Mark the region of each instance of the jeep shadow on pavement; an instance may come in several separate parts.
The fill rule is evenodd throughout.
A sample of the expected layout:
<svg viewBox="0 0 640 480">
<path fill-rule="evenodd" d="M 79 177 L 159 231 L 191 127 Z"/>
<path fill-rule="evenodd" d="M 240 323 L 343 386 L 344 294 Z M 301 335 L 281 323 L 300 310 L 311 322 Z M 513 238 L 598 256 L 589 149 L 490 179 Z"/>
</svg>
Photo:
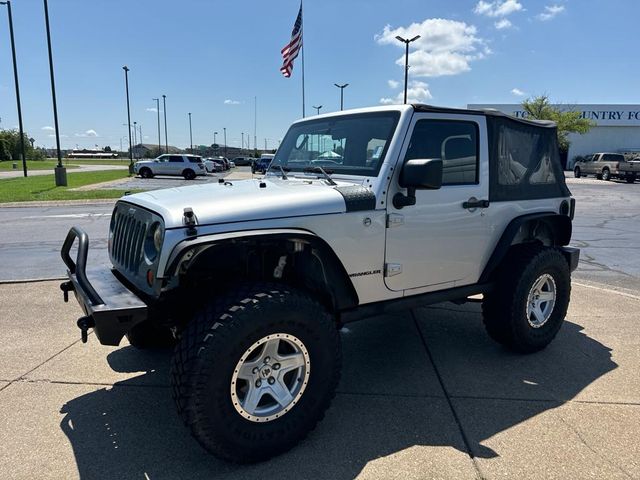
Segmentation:
<svg viewBox="0 0 640 480">
<path fill-rule="evenodd" d="M 579 325 L 566 321 L 553 345 L 539 353 L 524 358 L 495 344 L 482 333 L 481 313 L 478 304 L 459 306 L 448 303 L 416 310 L 417 321 L 409 314 L 378 318 L 349 325 L 349 332 L 342 335 L 345 367 L 334 405 L 312 435 L 289 453 L 257 465 L 235 466 L 205 454 L 176 417 L 169 393 L 170 351 L 143 351 L 128 345 L 106 356 L 112 369 L 119 372 L 139 372 L 139 376 L 77 397 L 63 405 L 61 427 L 73 448 L 80 479 L 140 478 L 188 478 L 263 479 L 272 476 L 283 479 L 316 478 L 350 479 L 356 477 L 369 463 L 416 446 L 446 446 L 479 458 L 493 458 L 502 454 L 482 445 L 485 440 L 569 401 L 592 383 L 616 368 L 608 348 L 585 334 Z M 422 345 L 416 323 L 424 335 L 456 409 L 469 443 L 465 446 Z M 457 388 L 482 384 L 474 395 L 483 399 L 479 402 L 456 395 Z M 434 477 L 446 476 L 448 465 L 431 465 L 429 471 Z"/>
<path fill-rule="evenodd" d="M 73 291 L 85 314 L 78 322 L 84 340 L 92 327 L 100 343 L 117 346 L 125 335 L 134 348 L 174 345 L 170 371 L 171 390 L 180 418 L 204 449 L 223 459 L 244 464 L 266 460 L 291 449 L 309 433 L 323 417 L 335 393 L 343 366 L 339 328 L 350 322 L 446 301 L 462 302 L 482 293 L 482 319 L 489 337 L 515 352 L 532 353 L 545 349 L 559 332 L 569 305 L 571 274 L 578 264 L 579 250 L 569 247 L 575 203 L 565 183 L 559 159 L 556 127 L 554 123 L 519 120 L 494 111 L 449 109 L 420 105 L 403 105 L 338 112 L 299 121 L 291 125 L 264 178 L 162 190 L 126 196 L 115 205 L 109 231 L 109 253 L 113 269 L 87 267 L 88 235 L 76 226 L 70 230 L 61 251 L 70 279 L 61 286 L 66 296 Z M 75 261 L 68 254 L 77 237 L 80 241 Z"/>
</svg>

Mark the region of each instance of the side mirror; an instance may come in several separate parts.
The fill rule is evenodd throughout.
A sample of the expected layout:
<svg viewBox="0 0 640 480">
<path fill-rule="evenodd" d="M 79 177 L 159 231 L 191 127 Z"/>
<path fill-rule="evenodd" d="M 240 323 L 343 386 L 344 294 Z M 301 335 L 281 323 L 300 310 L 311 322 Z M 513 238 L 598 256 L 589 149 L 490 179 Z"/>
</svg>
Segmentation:
<svg viewBox="0 0 640 480">
<path fill-rule="evenodd" d="M 400 209 L 406 206 L 415 205 L 416 201 L 415 193 L 416 189 L 438 189 L 442 186 L 443 164 L 441 159 L 413 159 L 407 161 L 404 165 L 400 174 L 399 183 L 400 187 L 407 188 L 407 196 L 400 192 L 396 193 L 393 198 L 393 204 L 395 208 Z"/>
</svg>

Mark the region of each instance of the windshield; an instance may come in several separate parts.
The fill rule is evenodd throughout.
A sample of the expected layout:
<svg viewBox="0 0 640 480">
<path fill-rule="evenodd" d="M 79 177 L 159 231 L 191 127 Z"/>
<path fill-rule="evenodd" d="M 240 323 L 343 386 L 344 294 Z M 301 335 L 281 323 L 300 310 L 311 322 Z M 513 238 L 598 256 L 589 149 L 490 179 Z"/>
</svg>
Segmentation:
<svg viewBox="0 0 640 480">
<path fill-rule="evenodd" d="M 355 114 L 307 121 L 291 126 L 275 156 L 272 166 L 281 166 L 296 171 L 311 167 L 318 167 L 340 174 L 376 176 L 382 164 L 399 118 L 399 112 L 375 112 L 377 113 Z"/>
</svg>

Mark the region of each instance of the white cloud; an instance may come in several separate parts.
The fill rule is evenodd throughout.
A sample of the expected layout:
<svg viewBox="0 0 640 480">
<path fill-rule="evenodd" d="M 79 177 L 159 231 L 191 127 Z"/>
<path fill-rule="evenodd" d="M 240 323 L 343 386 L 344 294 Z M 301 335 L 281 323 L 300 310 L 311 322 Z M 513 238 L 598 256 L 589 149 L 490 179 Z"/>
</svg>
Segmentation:
<svg viewBox="0 0 640 480">
<path fill-rule="evenodd" d="M 240 101 L 230 99 L 226 99 L 225 101 L 224 99 L 224 104 L 227 105 L 237 105 L 241 103 Z"/>
<path fill-rule="evenodd" d="M 502 18 L 494 23 L 495 28 L 499 30 L 511 28 L 512 26 L 512 22 L 505 18 Z"/>
<path fill-rule="evenodd" d="M 146 108 L 146 111 L 156 113 L 158 112 L 157 108 L 153 107 L 148 107 L 150 108 Z"/>
<path fill-rule="evenodd" d="M 60 138 L 67 138 L 68 136 L 69 135 L 62 134 L 61 133 Z M 55 138 L 55 134 L 48 134 L 47 136 L 51 138 Z"/>
<path fill-rule="evenodd" d="M 395 89 L 399 87 L 400 86 L 400 82 L 395 80 L 388 80 L 388 84 L 391 89 Z"/>
<path fill-rule="evenodd" d="M 517 0 L 497 0 L 489 2 L 481 0 L 475 5 L 474 12 L 479 15 L 483 15 L 491 17 L 503 17 L 519 11 L 523 10 L 522 4 Z"/>
<path fill-rule="evenodd" d="M 83 133 L 75 133 L 74 136 L 77 137 L 83 138 L 86 137 L 97 137 L 99 136 L 97 132 L 91 128 Z"/>
<path fill-rule="evenodd" d="M 513 88 L 511 91 L 511 94 L 521 97 L 521 96 L 525 96 L 526 94 L 525 92 L 517 88 Z"/>
<path fill-rule="evenodd" d="M 408 103 L 421 103 L 432 98 L 433 98 L 427 83 L 419 81 L 410 81 L 407 90 L 407 99 Z M 386 97 L 380 99 L 380 104 L 402 104 L 404 100 L 404 89 L 403 89 L 393 98 Z"/>
<path fill-rule="evenodd" d="M 540 13 L 537 18 L 542 21 L 547 21 L 552 19 L 565 10 L 565 6 L 561 5 L 549 5 L 544 7 L 544 12 Z"/>
<path fill-rule="evenodd" d="M 41 128 L 42 130 L 47 131 L 55 131 L 54 127 L 50 126 L 45 126 Z"/>
<path fill-rule="evenodd" d="M 406 27 L 400 27 L 392 29 L 390 25 L 385 26 L 382 32 L 374 36 L 377 43 L 384 45 L 394 45 L 404 51 L 404 45 L 394 37 L 412 38 L 417 35 L 421 37 L 410 45 L 415 49 L 409 54 L 410 73 L 415 76 L 435 77 L 446 75 L 456 75 L 470 70 L 470 62 L 480 59 L 491 53 L 483 40 L 477 36 L 477 28 L 464 22 L 445 19 L 434 18 L 425 20 L 421 23 L 414 23 Z M 404 66 L 405 59 L 403 55 L 396 60 L 397 65 Z"/>
</svg>

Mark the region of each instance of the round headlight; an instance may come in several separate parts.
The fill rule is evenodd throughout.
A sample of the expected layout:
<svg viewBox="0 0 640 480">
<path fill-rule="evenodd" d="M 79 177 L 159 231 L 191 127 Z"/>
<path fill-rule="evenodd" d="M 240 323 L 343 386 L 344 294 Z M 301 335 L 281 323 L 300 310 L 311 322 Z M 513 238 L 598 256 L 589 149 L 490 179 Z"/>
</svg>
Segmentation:
<svg viewBox="0 0 640 480">
<path fill-rule="evenodd" d="M 147 232 L 144 249 L 146 258 L 149 262 L 154 262 L 161 248 L 163 240 L 163 233 L 161 224 L 158 222 L 154 222 L 150 227 Z"/>
</svg>

